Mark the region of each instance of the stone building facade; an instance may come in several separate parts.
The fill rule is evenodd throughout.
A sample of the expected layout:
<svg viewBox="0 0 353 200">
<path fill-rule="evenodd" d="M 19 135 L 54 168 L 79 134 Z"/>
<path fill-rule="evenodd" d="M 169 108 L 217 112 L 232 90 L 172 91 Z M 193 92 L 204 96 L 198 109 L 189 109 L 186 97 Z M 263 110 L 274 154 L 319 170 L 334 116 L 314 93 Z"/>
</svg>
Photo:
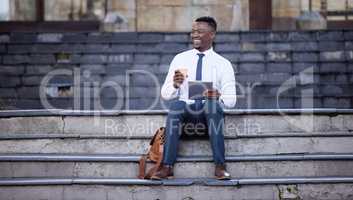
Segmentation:
<svg viewBox="0 0 353 200">
<path fill-rule="evenodd" d="M 245 31 L 250 29 L 249 22 L 251 20 L 249 3 L 257 0 L 153 0 L 45 0 L 45 20 L 52 21 L 93 19 L 88 17 L 90 13 L 98 20 L 102 22 L 102 28 L 106 31 L 151 31 L 178 32 L 189 31 L 193 19 L 200 16 L 206 15 L 210 15 L 215 17 L 219 23 L 219 31 Z M 309 10 L 317 12 L 322 10 L 323 5 L 329 10 L 341 10 L 353 8 L 353 1 L 347 0 L 269 0 L 272 12 L 272 29 L 277 30 L 288 30 L 299 29 L 297 23 L 303 13 Z M 10 0 L 10 20 L 35 20 L 35 0 Z M 310 27 L 302 28 L 304 29 L 310 29 Z M 310 18 L 313 15 L 306 15 Z M 317 29 L 317 27 L 312 28 Z"/>
</svg>

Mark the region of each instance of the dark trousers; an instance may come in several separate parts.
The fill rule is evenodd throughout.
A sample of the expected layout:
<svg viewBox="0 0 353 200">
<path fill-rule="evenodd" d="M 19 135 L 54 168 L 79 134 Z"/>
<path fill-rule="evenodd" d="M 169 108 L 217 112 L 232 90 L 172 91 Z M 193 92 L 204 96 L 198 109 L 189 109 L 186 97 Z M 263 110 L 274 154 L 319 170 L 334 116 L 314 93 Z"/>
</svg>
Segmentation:
<svg viewBox="0 0 353 200">
<path fill-rule="evenodd" d="M 217 100 L 207 99 L 198 109 L 196 104 L 189 105 L 182 101 L 175 101 L 171 103 L 169 112 L 167 117 L 166 126 L 166 133 L 164 146 L 163 159 L 163 165 L 172 165 L 175 163 L 177 156 L 179 139 L 182 132 L 182 126 L 191 123 L 193 124 L 202 123 L 198 125 L 207 125 L 208 132 L 209 136 L 215 164 L 224 164 L 225 160 L 225 152 L 223 131 L 224 127 L 224 116 L 223 109 Z"/>
</svg>

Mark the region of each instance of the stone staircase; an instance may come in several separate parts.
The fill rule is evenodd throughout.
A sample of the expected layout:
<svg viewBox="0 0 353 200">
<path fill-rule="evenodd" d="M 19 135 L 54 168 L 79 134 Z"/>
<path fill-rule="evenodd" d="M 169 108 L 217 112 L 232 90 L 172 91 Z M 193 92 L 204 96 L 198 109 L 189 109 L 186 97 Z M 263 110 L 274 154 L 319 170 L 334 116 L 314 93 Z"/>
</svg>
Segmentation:
<svg viewBox="0 0 353 200">
<path fill-rule="evenodd" d="M 183 140 L 180 145 L 179 158 L 175 168 L 175 180 L 153 181 L 136 179 L 140 155 L 147 151 L 149 140 L 156 128 L 164 125 L 166 112 L 162 110 L 148 111 L 83 111 L 61 110 L 32 110 L 0 111 L 0 199 L 117 199 L 259 199 L 263 200 L 284 199 L 353 199 L 353 143 L 352 130 L 353 109 L 264 109 L 258 110 L 227 110 L 225 136 L 227 164 L 234 179 L 227 181 L 217 181 L 212 177 L 214 169 L 209 142 L 203 139 Z"/>
<path fill-rule="evenodd" d="M 189 33 L 183 32 L 125 32 L 109 33 L 103 32 L 61 33 L 10 32 L 12 33 L 0 33 L 0 109 L 49 109 L 48 105 L 44 105 L 40 93 L 46 94 L 48 103 L 53 108 L 91 110 L 112 109 L 133 110 L 168 109 L 166 103 L 159 98 L 160 88 L 165 79 L 171 61 L 176 54 L 191 48 Z M 353 85 L 353 30 L 319 30 L 314 31 L 265 31 L 219 32 L 215 39 L 214 49 L 232 63 L 237 83 L 237 109 L 298 108 L 353 108 Z M 49 83 L 41 82 L 48 77 Z"/>
</svg>

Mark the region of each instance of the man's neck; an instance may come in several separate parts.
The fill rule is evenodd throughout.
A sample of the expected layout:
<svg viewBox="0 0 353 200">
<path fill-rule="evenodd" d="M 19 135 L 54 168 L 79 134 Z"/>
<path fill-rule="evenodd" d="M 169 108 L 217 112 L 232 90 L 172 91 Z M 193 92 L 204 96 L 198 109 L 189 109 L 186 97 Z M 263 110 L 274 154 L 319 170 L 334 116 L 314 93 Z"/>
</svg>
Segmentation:
<svg viewBox="0 0 353 200">
<path fill-rule="evenodd" d="M 213 47 L 211 45 L 210 47 L 203 49 L 196 49 L 200 52 L 204 52 L 209 50 Z"/>
</svg>

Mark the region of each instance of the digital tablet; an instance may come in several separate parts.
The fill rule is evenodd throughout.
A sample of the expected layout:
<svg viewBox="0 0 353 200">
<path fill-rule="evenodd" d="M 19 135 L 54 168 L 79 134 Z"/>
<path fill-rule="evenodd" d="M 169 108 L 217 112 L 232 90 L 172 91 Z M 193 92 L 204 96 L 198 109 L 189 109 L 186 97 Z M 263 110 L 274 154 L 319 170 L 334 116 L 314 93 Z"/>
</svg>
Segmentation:
<svg viewBox="0 0 353 200">
<path fill-rule="evenodd" d="M 203 93 L 207 90 L 209 90 L 213 88 L 213 84 L 212 82 L 194 81 L 190 81 L 188 82 L 189 92 L 189 99 L 193 100 L 200 99 L 204 99 Z"/>
</svg>

